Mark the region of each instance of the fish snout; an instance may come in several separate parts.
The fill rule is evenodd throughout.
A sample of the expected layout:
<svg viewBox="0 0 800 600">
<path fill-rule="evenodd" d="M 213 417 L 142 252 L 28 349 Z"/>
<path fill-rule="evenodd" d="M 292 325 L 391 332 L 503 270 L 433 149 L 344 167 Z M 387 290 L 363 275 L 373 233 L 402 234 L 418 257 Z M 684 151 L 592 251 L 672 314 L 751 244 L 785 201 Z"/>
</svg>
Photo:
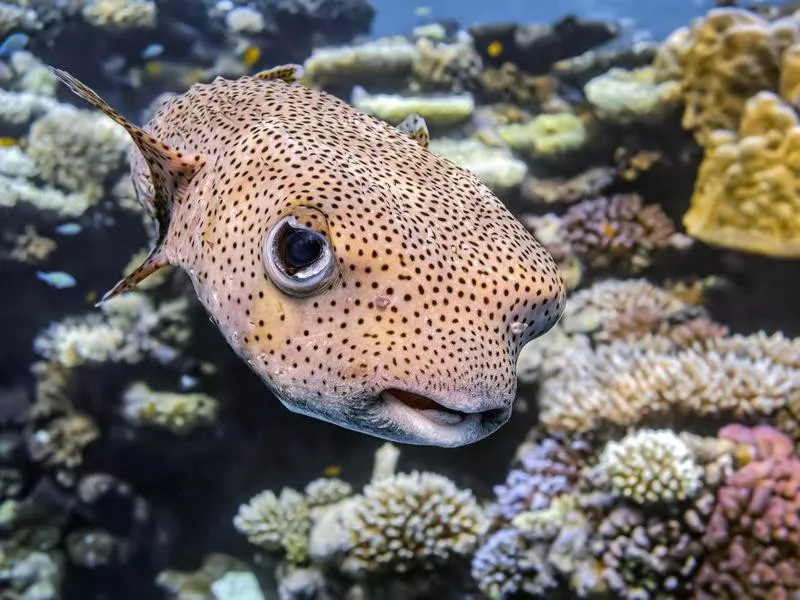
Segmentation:
<svg viewBox="0 0 800 600">
<path fill-rule="evenodd" d="M 490 435 L 507 422 L 510 416 L 513 396 L 476 396 L 464 393 L 434 393 L 402 387 L 389 387 L 379 393 L 378 406 L 384 417 L 393 424 L 402 437 L 397 439 L 406 443 L 447 447 L 456 447 L 471 444 Z"/>
</svg>

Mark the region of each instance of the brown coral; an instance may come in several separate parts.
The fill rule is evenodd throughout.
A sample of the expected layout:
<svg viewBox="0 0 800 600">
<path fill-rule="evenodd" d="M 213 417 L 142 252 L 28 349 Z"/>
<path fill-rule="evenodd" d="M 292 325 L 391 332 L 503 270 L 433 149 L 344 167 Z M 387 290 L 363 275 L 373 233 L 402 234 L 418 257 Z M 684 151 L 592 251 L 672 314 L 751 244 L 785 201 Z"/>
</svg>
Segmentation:
<svg viewBox="0 0 800 600">
<path fill-rule="evenodd" d="M 729 435 L 736 441 L 749 441 L 757 446 L 756 459 L 730 475 L 718 491 L 716 504 L 703 539 L 706 550 L 706 558 L 694 581 L 696 600 L 741 598 L 786 600 L 800 589 L 800 459 L 791 452 L 791 442 L 777 430 L 767 427 L 760 427 L 749 431 L 742 428 L 720 432 L 720 436 Z"/>
<path fill-rule="evenodd" d="M 720 129 L 733 130 L 737 128 L 745 104 L 750 97 L 763 90 L 778 91 L 781 77 L 781 66 L 788 48 L 800 40 L 800 20 L 789 17 L 770 22 L 758 15 L 746 10 L 734 8 L 712 9 L 706 17 L 695 20 L 690 28 L 681 28 L 668 37 L 655 58 L 654 65 L 661 79 L 678 79 L 683 83 L 685 107 L 682 124 L 686 129 L 693 130 L 699 143 L 705 147 L 712 131 Z"/>
<path fill-rule="evenodd" d="M 657 204 L 645 205 L 641 197 L 635 194 L 618 194 L 613 196 L 584 201 L 571 207 L 565 217 L 564 224 L 572 247 L 578 255 L 584 258 L 590 267 L 601 269 L 616 267 L 632 272 L 638 272 L 650 265 L 655 252 L 673 246 L 675 231 L 674 224 Z"/>
<path fill-rule="evenodd" d="M 683 220 L 689 234 L 711 244 L 778 257 L 800 257 L 800 120 L 795 112 L 773 93 L 763 91 L 747 101 L 738 133 L 718 130 L 709 136 L 705 159 L 701 165 L 690 207 Z"/>
</svg>

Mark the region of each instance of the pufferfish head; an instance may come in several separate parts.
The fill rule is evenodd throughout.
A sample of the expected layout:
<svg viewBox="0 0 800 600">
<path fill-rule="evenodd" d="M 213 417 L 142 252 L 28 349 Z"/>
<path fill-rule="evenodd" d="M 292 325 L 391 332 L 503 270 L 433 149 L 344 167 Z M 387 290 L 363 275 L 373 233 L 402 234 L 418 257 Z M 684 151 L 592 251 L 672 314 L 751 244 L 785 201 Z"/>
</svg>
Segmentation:
<svg viewBox="0 0 800 600">
<path fill-rule="evenodd" d="M 270 162 L 262 166 L 261 182 L 230 178 L 231 210 L 215 209 L 211 248 L 196 271 L 207 274 L 195 283 L 201 298 L 230 343 L 290 410 L 365 433 L 399 442 L 450 447 L 472 443 L 496 431 L 509 417 L 516 387 L 515 364 L 521 346 L 553 327 L 563 310 L 564 290 L 559 271 L 552 258 L 477 178 L 402 136 L 378 147 L 356 137 L 346 146 L 303 138 L 282 128 L 273 135 L 263 134 L 258 141 L 270 140 Z M 214 195 L 225 198 L 227 187 Z"/>
</svg>

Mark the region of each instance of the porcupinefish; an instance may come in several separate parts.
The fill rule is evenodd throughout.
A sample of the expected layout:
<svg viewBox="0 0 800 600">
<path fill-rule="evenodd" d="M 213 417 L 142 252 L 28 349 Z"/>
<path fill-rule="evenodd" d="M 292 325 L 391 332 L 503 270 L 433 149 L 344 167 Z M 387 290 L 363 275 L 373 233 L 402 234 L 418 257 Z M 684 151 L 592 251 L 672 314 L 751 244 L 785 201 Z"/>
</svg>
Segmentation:
<svg viewBox="0 0 800 600">
<path fill-rule="evenodd" d="M 148 258 L 105 296 L 104 300 L 131 289 L 158 268 L 172 263 L 186 271 L 202 304 L 231 346 L 290 410 L 392 441 L 449 447 L 471 444 L 495 431 L 509 418 L 516 388 L 515 365 L 521 346 L 552 328 L 562 313 L 566 293 L 554 259 L 475 176 L 427 149 L 428 133 L 422 118 L 413 114 L 396 128 L 372 118 L 333 96 L 300 84 L 301 67 L 289 65 L 233 80 L 216 78 L 166 102 L 143 129 L 133 125 L 84 85 L 63 71 L 52 70 L 63 82 L 126 129 L 136 143 L 131 158 L 133 184 L 142 203 L 158 223 L 157 240 Z"/>
</svg>

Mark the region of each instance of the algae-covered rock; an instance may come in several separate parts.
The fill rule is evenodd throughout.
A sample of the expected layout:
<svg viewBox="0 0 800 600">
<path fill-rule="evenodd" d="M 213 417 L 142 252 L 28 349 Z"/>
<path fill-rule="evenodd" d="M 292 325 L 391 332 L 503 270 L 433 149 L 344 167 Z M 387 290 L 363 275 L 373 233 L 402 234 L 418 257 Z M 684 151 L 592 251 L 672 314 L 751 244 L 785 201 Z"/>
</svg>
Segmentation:
<svg viewBox="0 0 800 600">
<path fill-rule="evenodd" d="M 456 164 L 471 171 L 496 193 L 503 193 L 520 186 L 527 172 L 527 167 L 524 162 L 514 157 L 511 152 L 503 148 L 494 148 L 474 139 L 456 139 L 444 138 L 432 140 L 430 147 L 431 151 L 444 157 Z"/>
<path fill-rule="evenodd" d="M 654 69 L 648 67 L 631 71 L 614 68 L 588 82 L 584 89 L 587 98 L 601 118 L 624 125 L 640 122 L 658 122 L 675 109 L 680 101 L 681 85 L 675 81 L 657 82 Z"/>
<path fill-rule="evenodd" d="M 505 126 L 499 129 L 500 136 L 512 148 L 522 153 L 532 154 L 534 158 L 550 158 L 565 154 L 582 148 L 588 142 L 588 132 L 581 118 L 571 113 L 561 113 L 557 114 L 543 114 L 524 124 L 513 124 Z"/>
<path fill-rule="evenodd" d="M 428 126 L 432 128 L 449 128 L 465 122 L 470 118 L 475 108 L 475 100 L 470 93 L 418 96 L 404 96 L 389 94 L 370 94 L 358 85 L 353 91 L 351 100 L 354 106 L 360 110 L 390 123 L 395 124 L 399 123 L 411 113 L 415 112 L 424 118 Z"/>
</svg>

